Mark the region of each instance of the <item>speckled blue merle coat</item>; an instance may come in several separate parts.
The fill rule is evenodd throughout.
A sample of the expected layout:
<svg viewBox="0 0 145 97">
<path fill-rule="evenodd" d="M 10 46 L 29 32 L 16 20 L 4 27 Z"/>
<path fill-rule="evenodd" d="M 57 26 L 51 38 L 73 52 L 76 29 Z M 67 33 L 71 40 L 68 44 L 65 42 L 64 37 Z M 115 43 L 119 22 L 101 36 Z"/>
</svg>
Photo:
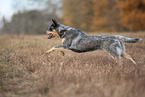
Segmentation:
<svg viewBox="0 0 145 97">
<path fill-rule="evenodd" d="M 125 51 L 125 47 L 124 43 L 135 43 L 140 41 L 142 39 L 136 38 L 129 38 L 121 36 L 116 36 L 118 35 L 113 36 L 105 35 L 91 36 L 87 35 L 79 30 L 72 27 L 66 26 L 62 24 L 58 23 L 57 22 L 57 21 L 52 19 L 52 24 L 49 28 L 49 29 L 47 30 L 52 31 L 54 28 L 58 34 L 60 37 L 60 38 L 64 39 L 62 45 L 54 47 L 57 48 L 62 48 L 74 51 L 75 52 L 80 53 L 92 51 L 99 50 L 105 50 L 109 52 L 113 57 L 114 59 L 115 57 L 120 60 L 121 60 L 121 57 L 124 57 L 130 59 L 131 61 L 135 61 L 128 55 L 127 55 Z"/>
</svg>

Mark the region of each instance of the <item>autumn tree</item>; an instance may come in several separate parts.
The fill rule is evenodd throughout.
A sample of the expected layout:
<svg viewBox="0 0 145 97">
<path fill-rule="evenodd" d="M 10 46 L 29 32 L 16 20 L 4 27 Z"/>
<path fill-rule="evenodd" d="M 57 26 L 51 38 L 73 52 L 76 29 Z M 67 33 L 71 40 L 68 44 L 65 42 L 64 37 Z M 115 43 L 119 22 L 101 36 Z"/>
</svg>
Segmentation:
<svg viewBox="0 0 145 97">
<path fill-rule="evenodd" d="M 119 0 L 118 3 L 121 13 L 120 14 L 121 19 L 120 22 L 127 30 L 136 31 L 138 31 L 145 30 L 145 0 Z"/>
<path fill-rule="evenodd" d="M 72 26 L 79 29 L 86 31 L 90 30 L 91 25 L 92 21 L 93 12 L 92 7 L 92 2 L 93 4 L 92 0 L 74 0 L 76 1 L 70 0 L 63 0 L 63 17 L 64 23 L 70 26 Z"/>
<path fill-rule="evenodd" d="M 113 31 L 120 30 L 121 28 L 119 22 L 119 9 L 116 5 L 116 0 L 83 0 L 75 0 L 75 2 L 72 0 L 62 0 L 64 1 L 63 4 L 64 7 L 63 10 L 64 11 L 63 18 L 66 24 L 67 24 L 74 27 L 80 28 L 81 30 L 88 31 Z"/>
<path fill-rule="evenodd" d="M 64 23 L 70 26 L 77 27 L 78 25 L 78 19 L 74 19 L 77 17 L 79 17 L 78 11 L 77 8 L 77 4 L 79 0 L 76 0 L 75 2 L 72 0 L 63 0 L 63 17 Z"/>
<path fill-rule="evenodd" d="M 96 31 L 116 31 L 121 29 L 120 25 L 119 24 L 119 16 L 118 18 L 119 14 L 119 10 L 117 6 L 116 5 L 116 1 L 114 0 L 100 0 L 102 1 L 97 0 L 93 0 L 93 14 L 94 12 L 93 21 L 92 30 L 94 31 L 98 30 Z"/>
</svg>

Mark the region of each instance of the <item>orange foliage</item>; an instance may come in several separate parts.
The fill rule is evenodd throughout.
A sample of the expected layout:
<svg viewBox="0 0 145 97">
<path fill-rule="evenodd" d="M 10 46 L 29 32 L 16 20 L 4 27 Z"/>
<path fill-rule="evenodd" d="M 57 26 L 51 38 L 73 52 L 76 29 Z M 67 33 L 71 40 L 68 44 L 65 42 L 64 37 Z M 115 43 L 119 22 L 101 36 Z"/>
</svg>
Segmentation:
<svg viewBox="0 0 145 97">
<path fill-rule="evenodd" d="M 74 0 L 76 1 L 70 0 L 63 0 L 63 19 L 65 24 L 85 31 L 125 31 L 123 30 L 132 31 L 136 31 L 145 30 L 145 23 L 144 25 L 145 19 L 145 0 L 100 0 Z"/>
<path fill-rule="evenodd" d="M 135 31 L 144 30 L 145 28 L 145 23 L 144 25 L 145 19 L 145 0 L 127 0 L 123 1 L 119 1 L 118 4 L 121 12 L 120 15 L 121 19 L 120 23 L 125 27 L 130 30 Z"/>
</svg>

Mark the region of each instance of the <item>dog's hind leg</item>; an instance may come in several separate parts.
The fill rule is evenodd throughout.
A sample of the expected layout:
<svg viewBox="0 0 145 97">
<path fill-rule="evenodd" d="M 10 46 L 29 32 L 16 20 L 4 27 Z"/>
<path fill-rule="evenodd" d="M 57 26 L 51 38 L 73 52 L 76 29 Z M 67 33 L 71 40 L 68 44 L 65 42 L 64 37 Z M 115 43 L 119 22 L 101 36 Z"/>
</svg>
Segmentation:
<svg viewBox="0 0 145 97">
<path fill-rule="evenodd" d="M 122 66 L 122 64 L 121 55 L 119 53 L 118 55 L 116 51 L 118 50 L 114 50 L 117 48 L 112 49 L 114 48 L 111 49 L 107 49 L 107 50 L 115 61 L 116 63 Z"/>
<path fill-rule="evenodd" d="M 130 60 L 136 65 L 137 64 L 133 58 L 129 55 L 125 53 L 125 54 L 122 55 L 122 57 L 123 57 Z"/>
<path fill-rule="evenodd" d="M 116 62 L 117 64 L 122 65 L 121 54 L 122 56 L 123 50 L 123 49 L 121 45 L 119 40 L 111 40 L 111 41 L 109 46 L 105 46 L 107 47 L 106 50 L 111 54 L 113 58 Z"/>
<path fill-rule="evenodd" d="M 122 48 L 122 52 L 121 56 L 124 58 L 131 60 L 135 65 L 137 63 L 134 61 L 130 55 L 126 54 L 125 50 L 125 46 L 123 42 L 121 40 L 120 43 Z"/>
</svg>

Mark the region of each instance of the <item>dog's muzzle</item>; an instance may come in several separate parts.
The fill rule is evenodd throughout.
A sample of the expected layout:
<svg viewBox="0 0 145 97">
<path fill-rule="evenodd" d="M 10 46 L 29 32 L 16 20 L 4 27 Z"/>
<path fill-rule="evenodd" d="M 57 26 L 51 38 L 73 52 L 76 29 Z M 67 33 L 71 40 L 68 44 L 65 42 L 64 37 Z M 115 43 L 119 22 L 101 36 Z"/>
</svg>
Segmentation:
<svg viewBox="0 0 145 97">
<path fill-rule="evenodd" d="M 50 39 L 54 37 L 53 34 L 53 32 L 51 31 L 45 31 L 45 35 L 48 35 L 48 39 Z"/>
</svg>

